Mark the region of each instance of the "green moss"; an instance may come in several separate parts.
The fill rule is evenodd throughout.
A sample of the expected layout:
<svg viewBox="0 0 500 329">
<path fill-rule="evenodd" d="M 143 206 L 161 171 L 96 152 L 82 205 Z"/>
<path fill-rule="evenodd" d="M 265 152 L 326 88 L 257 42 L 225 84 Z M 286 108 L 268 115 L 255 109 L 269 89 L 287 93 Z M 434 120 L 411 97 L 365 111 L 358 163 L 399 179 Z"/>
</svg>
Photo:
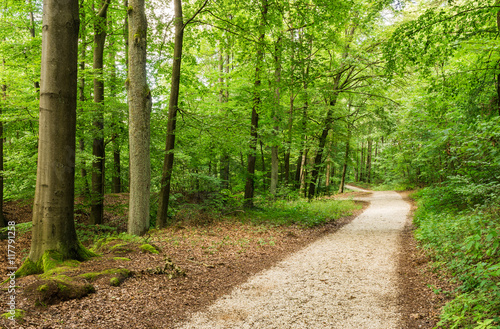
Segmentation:
<svg viewBox="0 0 500 329">
<path fill-rule="evenodd" d="M 124 257 L 115 257 L 112 259 L 119 261 L 130 261 L 131 259 Z"/>
<path fill-rule="evenodd" d="M 14 320 L 22 322 L 23 318 L 25 314 L 25 311 L 20 309 L 15 309 L 8 312 L 1 314 L 1 318 L 2 317 L 9 320 L 15 319 Z"/>
<path fill-rule="evenodd" d="M 155 254 L 159 254 L 158 250 L 153 246 L 149 244 L 144 244 L 139 247 L 141 251 L 150 253 Z"/>
<path fill-rule="evenodd" d="M 110 275 L 126 278 L 130 277 L 132 274 L 131 270 L 121 268 L 119 269 L 110 269 L 100 272 L 93 272 L 85 273 L 78 276 L 85 279 L 86 279 L 90 281 L 94 281 L 103 276 Z"/>
<path fill-rule="evenodd" d="M 120 286 L 121 282 L 121 280 L 117 277 L 112 277 L 110 280 L 110 285 L 113 286 Z"/>
<path fill-rule="evenodd" d="M 44 285 L 40 285 L 37 289 L 39 292 L 43 292 L 47 291 L 49 287 L 48 286 L 47 284 L 42 284 Z"/>
<path fill-rule="evenodd" d="M 67 268 L 72 267 L 77 267 L 80 263 L 80 262 L 99 255 L 87 249 L 80 243 L 78 243 L 77 248 L 74 250 L 63 253 L 53 250 L 47 250 L 37 262 L 34 262 L 28 257 L 21 267 L 16 272 L 16 277 L 21 277 L 36 274 L 46 273 L 58 267 L 63 266 Z M 65 258 L 63 255 L 65 254 L 69 256 Z M 60 269 L 56 271 L 60 273 Z"/>
<path fill-rule="evenodd" d="M 31 261 L 29 257 L 28 257 L 23 264 L 16 272 L 16 277 L 22 277 L 34 274 L 38 274 L 43 273 L 43 271 L 41 267 L 32 261 Z"/>
</svg>

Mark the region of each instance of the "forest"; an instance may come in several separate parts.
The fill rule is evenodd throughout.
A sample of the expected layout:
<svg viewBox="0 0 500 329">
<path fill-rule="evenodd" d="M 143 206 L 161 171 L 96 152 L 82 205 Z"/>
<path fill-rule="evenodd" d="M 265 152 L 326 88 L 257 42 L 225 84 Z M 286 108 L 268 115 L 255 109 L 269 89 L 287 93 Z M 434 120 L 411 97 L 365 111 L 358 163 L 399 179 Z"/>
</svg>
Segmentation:
<svg viewBox="0 0 500 329">
<path fill-rule="evenodd" d="M 25 252 L 18 276 L 49 272 L 58 261 L 89 259 L 99 253 L 82 239 L 81 230 L 88 230 L 95 240 L 112 236 L 147 236 L 185 220 L 200 221 L 227 216 L 259 216 L 266 210 L 277 214 L 273 225 L 321 225 L 328 220 L 324 198 L 343 192 L 347 182 L 375 190 L 412 190 L 418 206 L 414 219 L 416 239 L 433 260 L 434 266 L 455 282 L 454 298 L 443 308 L 438 325 L 444 328 L 500 328 L 500 1 L 496 0 L 346 0 L 259 0 L 238 2 L 222 0 L 3 0 L 0 12 L 0 219 L 3 233 L 31 231 L 31 248 Z M 33 220 L 21 223 L 5 215 L 5 204 L 22 201 L 33 207 Z M 125 211 L 118 221 L 110 221 L 108 198 L 119 198 L 122 204 L 111 206 Z"/>
</svg>

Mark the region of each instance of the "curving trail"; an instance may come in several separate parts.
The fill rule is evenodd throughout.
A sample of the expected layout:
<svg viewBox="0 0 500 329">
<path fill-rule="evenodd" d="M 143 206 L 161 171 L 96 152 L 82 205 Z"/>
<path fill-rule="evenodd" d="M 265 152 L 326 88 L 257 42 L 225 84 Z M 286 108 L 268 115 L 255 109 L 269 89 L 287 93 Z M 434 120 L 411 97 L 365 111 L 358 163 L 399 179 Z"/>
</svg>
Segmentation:
<svg viewBox="0 0 500 329">
<path fill-rule="evenodd" d="M 395 191 L 374 192 L 370 197 L 359 198 L 371 202 L 370 206 L 357 218 L 334 234 L 328 235 L 289 257 L 272 268 L 253 277 L 244 284 L 235 288 L 232 293 L 218 300 L 204 312 L 195 313 L 187 322 L 178 324 L 175 328 L 288 328 L 397 329 L 401 328 L 397 304 L 397 267 L 398 236 L 405 224 L 410 207 Z"/>
</svg>

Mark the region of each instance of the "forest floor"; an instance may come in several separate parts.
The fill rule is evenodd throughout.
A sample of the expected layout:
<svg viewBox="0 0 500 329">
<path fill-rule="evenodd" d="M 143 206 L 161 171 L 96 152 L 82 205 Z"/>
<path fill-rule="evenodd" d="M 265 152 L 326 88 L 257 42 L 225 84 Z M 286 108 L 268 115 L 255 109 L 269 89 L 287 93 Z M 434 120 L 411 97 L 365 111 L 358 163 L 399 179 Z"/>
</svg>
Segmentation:
<svg viewBox="0 0 500 329">
<path fill-rule="evenodd" d="M 141 241 L 130 241 L 125 245 L 110 244 L 110 248 L 102 250 L 103 256 L 81 264 L 77 269 L 69 269 L 67 274 L 73 277 L 86 273 L 99 273 L 111 269 L 128 269 L 133 274 L 117 286 L 110 284 L 110 275 L 96 276 L 92 283 L 96 291 L 82 298 L 63 301 L 57 300 L 43 300 L 37 292 L 30 288 L 40 280 L 35 276 L 16 279 L 16 308 L 25 311 L 23 320 L 14 325 L 10 320 L 0 319 L 1 328 L 170 328 L 187 319 L 193 313 L 204 309 L 256 274 L 270 268 L 286 258 L 316 241 L 335 232 L 350 222 L 366 208 L 366 203 L 364 208 L 353 215 L 315 228 L 265 226 L 226 220 L 210 222 L 200 226 L 179 224 L 145 238 Z M 432 328 L 436 323 L 440 308 L 446 301 L 446 296 L 432 292 L 442 288 L 443 281 L 430 265 L 430 259 L 417 248 L 412 232 L 411 219 L 399 234 L 398 269 L 398 311 L 401 315 L 400 328 Z M 20 223 L 32 220 L 30 203 L 14 202 L 5 206 L 7 219 Z M 16 237 L 16 266 L 20 266 L 22 257 L 27 254 L 30 244 L 30 231 Z M 8 278 L 6 240 L 0 242 L 0 273 L 3 278 Z M 0 305 L 7 311 L 10 296 L 4 283 L 0 297 Z M 140 251 L 138 245 L 148 242 L 161 252 L 157 254 Z M 114 195 L 108 202 L 120 209 L 120 201 L 126 198 Z M 362 192 L 350 192 L 347 196 L 367 196 Z M 112 222 L 118 220 L 108 213 L 107 221 Z M 408 193 L 402 193 L 403 198 L 409 203 Z"/>
</svg>

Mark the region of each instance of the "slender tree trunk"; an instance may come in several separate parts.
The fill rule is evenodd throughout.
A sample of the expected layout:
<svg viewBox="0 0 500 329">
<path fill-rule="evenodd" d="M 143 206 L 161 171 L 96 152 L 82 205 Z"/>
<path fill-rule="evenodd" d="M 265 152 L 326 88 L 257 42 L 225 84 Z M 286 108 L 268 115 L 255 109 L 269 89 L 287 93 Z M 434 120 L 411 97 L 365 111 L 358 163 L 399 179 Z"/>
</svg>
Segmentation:
<svg viewBox="0 0 500 329">
<path fill-rule="evenodd" d="M 146 63 L 147 59 L 147 23 L 144 0 L 130 0 L 128 9 L 129 31 L 129 75 L 128 94 L 129 116 L 130 182 L 130 194 L 128 224 L 128 234 L 141 235 L 149 230 L 150 222 L 149 214 L 150 198 L 150 115 L 152 103 L 151 94 L 147 81 Z"/>
<path fill-rule="evenodd" d="M 366 172 L 365 176 L 368 183 L 371 183 L 371 171 L 372 153 L 372 140 L 373 139 L 369 138 L 367 144 L 367 154 L 366 169 L 365 173 Z"/>
<path fill-rule="evenodd" d="M 287 138 L 285 144 L 284 167 L 284 175 L 285 185 L 290 185 L 290 164 L 291 148 L 292 140 L 293 122 L 294 102 L 295 98 L 294 91 L 294 76 L 295 68 L 294 59 L 295 49 L 296 48 L 292 47 L 291 58 L 290 62 L 292 63 L 291 71 L 290 94 L 290 106 L 288 116 L 287 134 Z M 291 40 L 293 40 L 293 31 L 291 31 Z"/>
<path fill-rule="evenodd" d="M 350 147 L 350 135 L 351 137 L 350 127 L 348 127 L 348 138 L 346 142 L 345 154 L 344 159 L 344 163 L 342 169 L 341 180 L 338 193 L 344 193 L 345 182 L 349 157 Z"/>
<path fill-rule="evenodd" d="M 33 10 L 32 0 L 29 0 L 29 7 L 30 21 L 30 25 L 29 29 L 32 39 L 35 39 L 36 37 L 36 33 L 34 17 Z M 40 85 L 39 81 L 35 81 L 33 82 L 35 90 L 35 91 L 37 95 L 38 100 L 39 99 Z"/>
<path fill-rule="evenodd" d="M 80 72 L 84 72 L 86 67 L 86 60 L 85 62 L 86 54 L 86 30 L 85 25 L 82 25 L 80 37 L 82 45 L 81 49 L 81 53 Z M 81 168 L 80 173 L 84 183 L 82 194 L 86 197 L 90 196 L 90 191 L 88 182 L 87 177 L 87 173 L 85 160 L 81 159 Z M 83 104 L 86 100 L 85 91 L 85 83 L 86 83 L 84 74 L 82 74 L 79 83 L 78 90 L 79 96 L 79 100 L 82 104 L 82 107 L 79 111 L 83 114 Z M 79 139 L 79 148 L 82 153 L 86 152 L 85 151 L 85 141 L 83 137 Z M 83 5 L 83 1 L 80 5 L 81 14 L 84 21 L 85 19 L 85 12 L 86 11 L 82 10 Z"/>
<path fill-rule="evenodd" d="M 360 171 L 360 175 L 359 179 L 362 183 L 363 182 L 366 180 L 365 177 L 365 141 L 361 141 L 361 159 L 359 169 Z"/>
<path fill-rule="evenodd" d="M 297 163 L 296 167 L 294 180 L 295 188 L 298 189 L 300 188 L 301 175 L 302 169 L 302 163 L 303 151 L 301 150 L 297 159 Z"/>
<path fill-rule="evenodd" d="M 255 78 L 254 89 L 255 87 L 254 101 L 251 118 L 251 129 L 250 152 L 247 161 L 247 179 L 245 187 L 244 200 L 245 198 L 244 205 L 247 208 L 253 207 L 254 187 L 254 180 L 256 157 L 258 134 L 258 124 L 259 118 L 258 113 L 261 107 L 260 89 L 261 81 L 261 73 L 264 56 L 264 42 L 265 34 L 264 30 L 266 23 L 268 7 L 268 0 L 261 0 L 262 10 L 262 16 L 259 29 L 260 31 L 259 41 L 257 45 Z"/>
<path fill-rule="evenodd" d="M 77 78 L 79 15 L 79 5 L 77 0 L 45 0 L 43 6 L 43 22 L 42 47 L 39 131 L 39 149 L 37 167 L 37 177 L 33 210 L 33 220 L 31 248 L 28 258 L 23 266 L 17 271 L 20 276 L 43 271 L 41 259 L 46 252 L 59 253 L 63 259 L 86 259 L 89 255 L 78 241 L 74 223 L 75 138 L 76 124 Z"/>
<path fill-rule="evenodd" d="M 341 74 L 337 74 L 334 83 L 333 87 L 334 93 L 330 101 L 324 124 L 324 127 L 318 143 L 318 150 L 314 160 L 311 181 L 309 185 L 308 197 L 309 199 L 313 198 L 316 192 L 316 185 L 322 160 L 322 157 L 326 143 L 327 138 L 333 122 L 333 110 L 336 104 L 339 95 L 338 88 L 340 80 Z"/>
<path fill-rule="evenodd" d="M 307 159 L 309 150 L 306 148 L 303 153 L 302 156 L 301 164 L 300 183 L 300 190 L 303 191 L 305 190 L 306 181 L 307 171 L 306 164 L 307 166 Z"/>
<path fill-rule="evenodd" d="M 331 168 L 331 164 L 332 163 L 328 162 L 326 168 L 326 170 L 325 185 L 327 189 L 330 185 L 330 176 Z"/>
<path fill-rule="evenodd" d="M 102 0 L 101 7 L 98 12 L 94 24 L 94 43 L 93 68 L 97 77 L 94 80 L 94 101 L 96 108 L 94 115 L 95 118 L 93 124 L 95 131 L 95 136 L 93 140 L 93 152 L 94 160 L 92 165 L 93 169 L 92 174 L 92 184 L 90 222 L 92 224 L 102 224 L 103 221 L 104 199 L 105 150 L 104 145 L 104 109 L 103 105 L 104 101 L 104 85 L 103 76 L 104 48 L 106 37 L 106 24 L 107 10 L 110 0 Z"/>
<path fill-rule="evenodd" d="M 176 119 L 178 108 L 178 102 L 180 83 L 180 77 L 182 57 L 184 23 L 183 24 L 182 4 L 181 0 L 174 0 L 175 22 L 174 51 L 174 56 L 172 69 L 171 88 L 169 103 L 165 155 L 162 175 L 157 218 L 157 226 L 161 228 L 165 227 L 167 223 L 168 213 L 168 208 L 172 174 L 174 161 L 174 156 Z"/>
<path fill-rule="evenodd" d="M 117 131 L 122 123 L 115 119 L 112 123 L 114 130 L 112 138 L 113 154 L 113 160 L 112 183 L 112 193 L 121 193 L 121 157 L 120 140 L 119 135 Z M 109 53 L 109 58 L 111 65 L 110 94 L 111 98 L 116 98 L 117 94 L 117 86 L 116 65 L 114 60 L 116 56 L 116 52 L 113 48 Z"/>
<path fill-rule="evenodd" d="M 225 72 L 227 76 L 229 72 L 229 53 L 226 54 L 225 59 L 226 65 L 224 65 L 224 61 L 223 50 L 221 46 L 219 57 L 219 71 L 220 75 L 219 80 L 220 87 L 219 98 L 220 103 L 228 103 L 228 95 L 229 97 L 227 82 L 225 85 L 224 76 Z M 230 163 L 230 159 L 226 149 L 224 147 L 220 160 L 220 171 L 221 189 L 228 189 L 229 187 Z"/>
<path fill-rule="evenodd" d="M 277 139 L 279 132 L 279 128 L 278 124 L 280 115 L 281 117 L 280 100 L 281 69 L 281 41 L 282 39 L 280 35 L 275 45 L 275 105 L 272 116 L 272 120 L 274 121 L 273 134 L 274 139 Z M 279 159 L 278 155 L 279 153 L 278 144 L 276 140 L 273 140 L 271 150 L 271 172 L 270 193 L 275 197 L 277 188 L 279 172 Z"/>
</svg>

